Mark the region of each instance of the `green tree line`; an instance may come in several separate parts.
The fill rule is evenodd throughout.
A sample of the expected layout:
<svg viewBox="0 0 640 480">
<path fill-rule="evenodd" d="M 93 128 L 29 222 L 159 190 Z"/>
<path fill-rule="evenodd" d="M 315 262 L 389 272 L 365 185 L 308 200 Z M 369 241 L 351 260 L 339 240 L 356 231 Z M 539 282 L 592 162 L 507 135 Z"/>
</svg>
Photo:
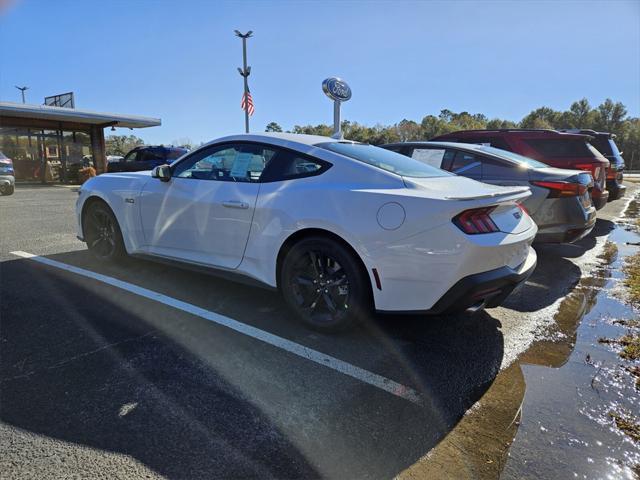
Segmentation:
<svg viewBox="0 0 640 480">
<path fill-rule="evenodd" d="M 592 107 L 586 97 L 571 104 L 567 111 L 559 111 L 546 107 L 535 109 L 518 122 L 496 118 L 491 119 L 480 113 L 473 114 L 466 112 L 457 113 L 446 109 L 441 111 L 439 115 L 427 115 L 420 122 L 404 119 L 396 124 L 368 126 L 356 122 L 342 121 L 342 127 L 345 138 L 375 145 L 394 142 L 428 140 L 439 135 L 459 130 L 478 129 L 529 128 L 560 129 L 579 128 L 610 132 L 617 136 L 615 140 L 625 159 L 628 169 L 640 169 L 640 117 L 628 117 L 626 107 L 621 103 L 607 99 L 596 107 Z M 298 133 L 330 136 L 333 130 L 332 126 L 324 124 L 317 125 L 295 125 L 290 133 Z M 267 125 L 266 131 L 282 131 L 281 127 L 274 121 Z"/>
</svg>

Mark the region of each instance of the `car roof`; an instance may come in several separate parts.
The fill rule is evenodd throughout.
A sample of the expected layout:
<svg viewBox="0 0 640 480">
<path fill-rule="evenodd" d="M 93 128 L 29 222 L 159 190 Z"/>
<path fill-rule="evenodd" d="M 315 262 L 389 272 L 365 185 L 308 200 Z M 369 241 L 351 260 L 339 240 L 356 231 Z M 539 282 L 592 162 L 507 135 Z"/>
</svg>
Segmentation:
<svg viewBox="0 0 640 480">
<path fill-rule="evenodd" d="M 559 131 L 567 133 L 575 133 L 587 135 L 596 137 L 597 136 L 603 136 L 609 138 L 614 138 L 617 136 L 614 134 L 609 132 L 597 131 L 590 129 L 562 129 Z"/>
<path fill-rule="evenodd" d="M 493 130 L 483 129 L 478 129 L 476 130 L 461 130 L 444 134 L 434 137 L 435 138 L 449 137 L 457 135 L 468 136 L 478 135 L 482 136 L 497 135 L 509 135 L 533 137 L 543 137 L 578 138 L 587 140 L 591 135 L 578 133 L 560 131 L 548 129 L 497 129 Z"/>
<path fill-rule="evenodd" d="M 219 143 L 237 141 L 248 141 L 265 143 L 283 146 L 287 145 L 296 144 L 310 146 L 314 146 L 323 143 L 334 142 L 359 143 L 348 140 L 340 139 L 340 140 L 330 137 L 314 135 L 287 133 L 273 132 L 263 132 L 265 133 L 253 134 L 254 133 L 232 135 L 215 139 L 205 144 L 204 146 Z"/>
<path fill-rule="evenodd" d="M 381 145 L 381 147 L 392 146 L 398 146 L 409 145 L 414 146 L 418 145 L 433 146 L 441 146 L 454 148 L 458 148 L 470 150 L 480 150 L 476 147 L 481 147 L 482 145 L 466 143 L 458 142 L 451 142 L 432 140 L 427 141 L 414 141 L 400 142 Z"/>
<path fill-rule="evenodd" d="M 131 150 L 156 149 L 177 150 L 187 150 L 186 148 L 181 146 L 165 145 L 142 145 L 140 146 L 135 147 Z"/>
<path fill-rule="evenodd" d="M 438 147 L 455 148 L 468 151 L 478 152 L 484 155 L 496 157 L 511 163 L 517 163 L 510 157 L 501 155 L 497 152 L 483 150 L 483 145 L 468 143 L 439 141 L 435 140 L 433 141 L 417 141 L 401 142 L 383 145 L 381 147 L 406 145 L 415 146 L 431 146 Z"/>
</svg>

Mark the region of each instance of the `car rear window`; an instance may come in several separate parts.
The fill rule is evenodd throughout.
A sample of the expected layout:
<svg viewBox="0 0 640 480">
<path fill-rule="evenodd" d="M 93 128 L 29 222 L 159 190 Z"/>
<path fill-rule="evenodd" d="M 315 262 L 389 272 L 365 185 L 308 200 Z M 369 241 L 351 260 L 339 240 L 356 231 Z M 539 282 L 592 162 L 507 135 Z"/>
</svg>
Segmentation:
<svg viewBox="0 0 640 480">
<path fill-rule="evenodd" d="M 0 153 L 0 159 L 6 159 L 9 157 L 6 157 L 1 151 Z"/>
<path fill-rule="evenodd" d="M 517 154 L 513 152 L 508 151 L 496 148 L 482 145 L 478 149 L 484 152 L 504 158 L 510 160 L 519 164 L 534 168 L 544 168 L 549 166 L 538 161 L 522 155 Z"/>
<path fill-rule="evenodd" d="M 555 138 L 553 139 L 528 139 L 524 140 L 527 144 L 536 150 L 545 157 L 591 157 L 595 155 L 585 140 L 581 139 L 573 139 Z"/>
<path fill-rule="evenodd" d="M 610 139 L 608 137 L 598 136 L 589 142 L 602 154 L 606 156 L 610 156 L 614 155 L 612 148 Z"/>
<path fill-rule="evenodd" d="M 398 175 L 409 177 L 439 177 L 448 176 L 452 174 L 431 166 L 414 159 L 392 151 L 367 144 L 340 142 L 329 142 L 316 145 L 316 146 L 351 158 L 357 160 Z"/>
</svg>

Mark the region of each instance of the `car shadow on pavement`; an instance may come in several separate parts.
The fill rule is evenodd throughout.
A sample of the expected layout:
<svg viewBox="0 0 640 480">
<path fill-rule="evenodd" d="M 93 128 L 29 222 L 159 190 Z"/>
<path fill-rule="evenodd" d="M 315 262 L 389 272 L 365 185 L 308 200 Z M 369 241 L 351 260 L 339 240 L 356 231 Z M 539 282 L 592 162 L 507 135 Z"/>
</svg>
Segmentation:
<svg viewBox="0 0 640 480">
<path fill-rule="evenodd" d="M 355 330 L 338 335 L 316 334 L 293 321 L 276 293 L 133 258 L 122 266 L 96 266 L 83 250 L 48 257 L 111 275 L 188 301 L 274 333 L 416 389 L 425 403 L 419 406 L 307 361 L 285 356 L 281 367 L 272 357 L 288 355 L 196 317 L 192 317 L 123 292 L 20 259 L 2 263 L 2 362 L 0 366 L 0 420 L 7 424 L 64 441 L 131 456 L 153 470 L 169 478 L 235 478 L 392 477 L 417 461 L 439 442 L 491 385 L 500 368 L 504 346 L 500 322 L 484 312 L 468 317 L 376 316 Z M 257 394 L 251 395 L 239 377 L 250 376 L 251 362 L 259 362 L 264 370 Z M 277 397 L 271 390 L 292 395 L 283 405 L 274 400 L 270 407 L 280 412 L 278 421 L 265 405 Z"/>
<path fill-rule="evenodd" d="M 131 456 L 161 475 L 170 478 L 250 477 L 255 478 L 312 478 L 320 476 L 303 456 L 261 411 L 224 379 L 185 349 L 158 333 L 143 315 L 122 309 L 115 303 L 57 275 L 44 275 L 37 266 L 24 260 L 2 262 L 2 303 L 1 308 L 0 419 L 3 423 L 63 441 Z M 10 449 L 1 439 L 2 459 L 17 468 L 12 476 L 38 478 L 63 476 L 62 472 L 30 472 L 29 460 L 34 454 L 26 451 L 23 460 L 7 458 L 20 444 L 14 440 Z M 131 478 L 132 472 L 115 470 L 106 474 L 112 477 Z M 76 475 L 70 463 L 67 474 Z M 247 436 L 236 432 L 251 432 Z"/>
<path fill-rule="evenodd" d="M 503 307 L 521 312 L 535 312 L 552 304 L 557 300 L 564 297 L 576 287 L 582 275 L 582 269 L 569 259 L 581 257 L 596 246 L 598 237 L 608 235 L 616 225 L 608 220 L 598 219 L 591 233 L 583 239 L 573 244 L 548 244 L 534 245 L 538 255 L 538 263 L 536 269 L 524 285 L 516 291 L 503 303 Z"/>
</svg>

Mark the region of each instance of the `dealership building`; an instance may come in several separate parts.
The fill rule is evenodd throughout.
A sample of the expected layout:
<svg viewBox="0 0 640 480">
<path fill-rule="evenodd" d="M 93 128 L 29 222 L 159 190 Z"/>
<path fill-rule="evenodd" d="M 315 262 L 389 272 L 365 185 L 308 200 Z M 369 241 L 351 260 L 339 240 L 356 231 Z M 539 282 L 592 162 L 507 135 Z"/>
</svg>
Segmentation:
<svg viewBox="0 0 640 480">
<path fill-rule="evenodd" d="M 106 161 L 104 129 L 119 127 L 134 129 L 161 125 L 161 119 L 138 116 L 97 112 L 59 106 L 24 104 L 8 102 L 0 102 L 0 152 L 13 160 L 16 181 L 54 183 L 75 183 L 78 179 L 78 170 L 83 167 L 94 166 L 98 174 L 106 171 Z"/>
</svg>

